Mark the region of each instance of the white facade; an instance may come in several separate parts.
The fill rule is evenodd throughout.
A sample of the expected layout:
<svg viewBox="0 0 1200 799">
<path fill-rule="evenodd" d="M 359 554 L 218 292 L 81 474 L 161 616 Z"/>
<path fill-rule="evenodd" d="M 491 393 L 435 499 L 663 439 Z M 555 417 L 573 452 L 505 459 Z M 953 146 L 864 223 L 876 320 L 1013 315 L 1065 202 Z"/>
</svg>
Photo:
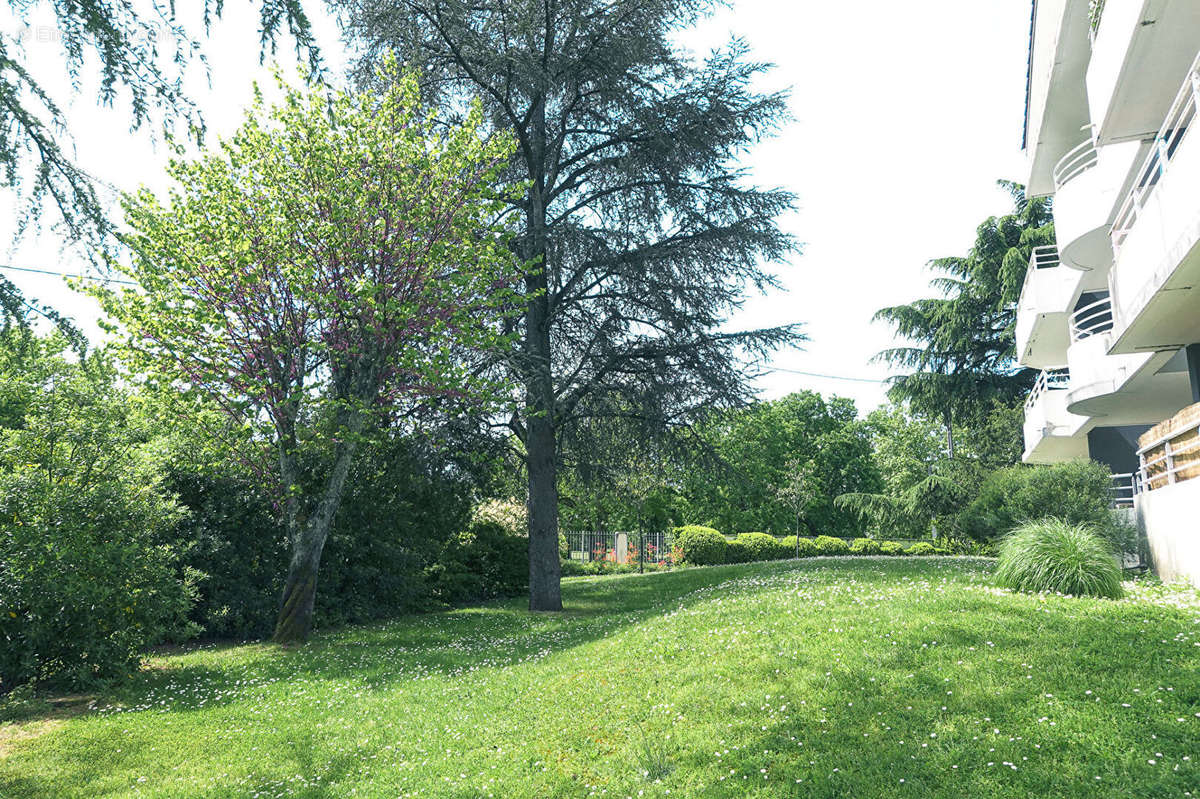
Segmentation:
<svg viewBox="0 0 1200 799">
<path fill-rule="evenodd" d="M 1054 196 L 1057 247 L 1035 251 L 1018 305 L 1017 354 L 1022 364 L 1045 371 L 1026 408 L 1025 461 L 1039 464 L 1092 456 L 1121 472 L 1138 472 L 1136 435 L 1200 401 L 1200 247 L 1200 0 L 1034 0 L 1025 137 L 1030 171 L 1027 190 L 1034 196 Z"/>
</svg>

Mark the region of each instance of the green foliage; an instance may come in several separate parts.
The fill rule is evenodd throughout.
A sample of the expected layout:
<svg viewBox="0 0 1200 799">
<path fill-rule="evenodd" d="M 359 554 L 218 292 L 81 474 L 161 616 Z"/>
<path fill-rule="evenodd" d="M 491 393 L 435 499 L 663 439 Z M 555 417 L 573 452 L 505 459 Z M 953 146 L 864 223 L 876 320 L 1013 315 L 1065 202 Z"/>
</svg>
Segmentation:
<svg viewBox="0 0 1200 799">
<path fill-rule="evenodd" d="M 709 415 L 696 429 L 700 440 L 692 467 L 681 474 L 682 490 L 692 518 L 712 520 L 717 528 L 797 532 L 797 510 L 803 528 L 850 535 L 860 531 L 861 525 L 853 514 L 834 506 L 832 498 L 838 494 L 882 490 L 882 479 L 872 459 L 870 427 L 858 418 L 853 402 L 843 398 L 823 399 L 819 394 L 804 391 L 776 400 Z M 709 451 L 715 458 L 715 463 L 702 457 Z"/>
<path fill-rule="evenodd" d="M 898 542 L 892 541 L 884 541 L 879 544 L 880 550 L 880 554 L 885 555 L 900 555 L 904 553 L 904 546 Z"/>
<path fill-rule="evenodd" d="M 426 571 L 434 597 L 447 604 L 458 604 L 519 595 L 528 589 L 529 580 L 528 563 L 528 538 L 511 535 L 495 522 L 477 522 L 445 544 L 437 562 Z"/>
<path fill-rule="evenodd" d="M 727 542 L 726 549 L 725 562 L 733 564 L 740 563 L 748 563 L 759 559 L 754 557 L 754 553 L 750 545 L 746 542 L 735 538 Z"/>
<path fill-rule="evenodd" d="M 412 438 L 380 436 L 363 447 L 349 482 L 350 488 L 333 524 L 322 561 L 321 588 L 316 599 L 313 623 L 322 628 L 374 620 L 428 607 L 431 596 L 423 571 L 436 561 L 444 543 L 468 527 L 471 510 L 468 485 Z M 207 637 L 262 637 L 271 633 L 287 568 L 286 533 L 275 512 L 271 495 L 246 471 L 227 461 L 205 466 L 188 457 L 204 445 L 188 437 L 174 442 L 170 451 L 167 484 L 188 511 L 171 543 L 181 554 L 181 563 L 203 574 L 198 601 L 190 616 Z"/>
<path fill-rule="evenodd" d="M 850 547 L 844 539 L 823 535 L 814 538 L 813 543 L 817 555 L 843 555 L 849 553 Z"/>
<path fill-rule="evenodd" d="M 735 540 L 747 547 L 751 555 L 750 560 L 755 561 L 763 561 L 783 559 L 790 556 L 791 552 L 783 546 L 783 542 L 773 536 L 760 532 L 740 533 Z"/>
<path fill-rule="evenodd" d="M 960 529 L 978 540 L 994 540 L 1026 522 L 1053 516 L 1071 524 L 1089 525 L 1121 552 L 1136 552 L 1138 548 L 1136 530 L 1119 520 L 1111 510 L 1111 476 L 1107 467 L 1099 463 L 1077 461 L 1043 466 L 1015 466 L 992 473 L 984 482 L 977 497 L 960 515 Z"/>
<path fill-rule="evenodd" d="M 851 542 L 849 550 L 851 554 L 864 555 L 874 555 L 881 554 L 881 543 L 873 539 L 863 538 L 858 538 Z"/>
<path fill-rule="evenodd" d="M 75 689 L 130 675 L 146 648 L 172 634 L 186 634 L 184 618 L 192 599 L 192 574 L 177 572 L 175 551 L 161 543 L 180 520 L 181 510 L 162 487 L 161 473 L 148 450 L 147 429 L 102 353 L 82 363 L 69 363 L 52 342 L 0 376 L 17 424 L 0 429 L 0 641 L 0 684 L 5 688 L 33 680 Z"/>
<path fill-rule="evenodd" d="M 931 543 L 925 542 L 917 542 L 904 550 L 904 554 L 912 556 L 926 556 L 938 554 L 937 550 Z"/>
<path fill-rule="evenodd" d="M 974 246 L 966 256 L 932 260 L 931 267 L 942 274 L 933 282 L 943 296 L 880 310 L 875 317 L 893 325 L 899 337 L 915 343 L 883 351 L 876 357 L 896 367 L 914 370 L 895 379 L 889 393 L 894 401 L 908 401 L 918 411 L 944 421 L 950 439 L 954 424 L 983 416 L 997 399 L 1011 407 L 1032 387 L 1034 371 L 1015 367 L 1015 309 L 1033 247 L 1055 243 L 1051 200 L 1027 197 L 1020 185 L 1001 182 L 1014 198 L 1014 213 L 1003 217 L 991 217 L 979 226 Z"/>
<path fill-rule="evenodd" d="M 724 535 L 710 527 L 695 525 L 688 525 L 676 528 L 672 532 L 672 540 L 677 562 L 700 566 L 709 565 L 717 565 L 727 562 L 729 544 Z"/>
<path fill-rule="evenodd" d="M 1121 572 L 1110 545 L 1087 525 L 1073 524 L 1062 519 L 1049 518 L 1022 524 L 1002 541 L 996 575 L 998 584 L 1016 590 L 1034 592 L 1054 592 L 1079 596 L 1093 596 L 1113 599 L 1122 597 Z"/>
</svg>

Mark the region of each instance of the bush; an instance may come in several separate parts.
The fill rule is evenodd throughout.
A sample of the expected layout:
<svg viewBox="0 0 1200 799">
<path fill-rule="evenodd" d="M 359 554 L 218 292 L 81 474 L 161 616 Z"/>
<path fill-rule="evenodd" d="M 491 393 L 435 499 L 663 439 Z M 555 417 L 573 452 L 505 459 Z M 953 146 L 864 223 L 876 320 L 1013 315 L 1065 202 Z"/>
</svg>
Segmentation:
<svg viewBox="0 0 1200 799">
<path fill-rule="evenodd" d="M 725 562 L 729 564 L 734 564 L 747 563 L 755 560 L 752 549 L 746 542 L 739 539 L 728 540 L 726 549 Z"/>
<path fill-rule="evenodd" d="M 803 557 L 810 557 L 816 554 L 815 546 L 812 538 L 800 537 L 797 544 L 797 536 L 789 536 L 779 539 L 784 558 Z"/>
<path fill-rule="evenodd" d="M 864 555 L 876 555 L 881 554 L 881 543 L 873 539 L 865 538 L 858 538 L 851 542 L 849 549 L 851 554 Z"/>
<path fill-rule="evenodd" d="M 931 543 L 925 542 L 918 542 L 905 549 L 904 554 L 912 556 L 928 556 L 937 554 L 937 549 Z"/>
<path fill-rule="evenodd" d="M 760 532 L 742 533 L 737 537 L 736 542 L 740 542 L 749 549 L 752 561 L 766 561 L 783 559 L 790 555 L 791 551 L 785 548 L 781 540 L 777 539 L 773 536 Z"/>
<path fill-rule="evenodd" d="M 142 651 L 173 633 L 180 633 L 193 596 L 192 587 L 177 577 L 174 551 L 154 543 L 163 528 L 176 524 L 180 509 L 165 497 L 156 481 L 123 474 L 108 474 L 97 484 L 50 478 L 41 469 L 0 476 L 0 658 L 0 683 L 6 689 L 32 680 L 77 689 L 131 675 L 138 667 Z"/>
<path fill-rule="evenodd" d="M 850 550 L 849 545 L 843 539 L 822 535 L 815 538 L 813 542 L 816 554 L 821 555 L 839 555 L 848 554 Z"/>
<path fill-rule="evenodd" d="M 363 447 L 329 536 L 320 567 L 314 619 L 317 628 L 365 622 L 431 607 L 431 593 L 424 571 L 437 561 L 445 542 L 467 528 L 471 509 L 467 488 L 459 478 L 452 479 L 412 440 L 393 438 Z M 189 448 L 198 449 L 204 445 L 181 440 L 174 445 L 166 485 L 190 512 L 167 542 L 180 552 L 181 566 L 202 572 L 198 600 L 190 616 L 207 637 L 259 638 L 272 633 L 288 562 L 286 536 L 270 497 L 250 476 L 227 462 L 213 469 L 189 463 Z"/>
<path fill-rule="evenodd" d="M 884 541 L 880 543 L 880 554 L 887 555 L 900 555 L 904 554 L 904 546 L 898 542 L 892 541 Z"/>
<path fill-rule="evenodd" d="M 1068 462 L 1044 466 L 1013 466 L 993 473 L 984 481 L 978 496 L 960 516 L 960 527 L 972 537 L 982 541 L 995 541 L 1024 523 L 1050 517 L 1058 518 L 1070 524 L 1089 526 L 1122 553 L 1135 553 L 1140 550 L 1136 529 L 1120 520 L 1111 510 L 1111 477 L 1108 467 L 1094 462 Z"/>
<path fill-rule="evenodd" d="M 1074 595 L 1118 598 L 1122 596 L 1121 573 L 1110 545 L 1088 526 L 1069 523 L 1061 519 L 1049 518 L 1021 525 L 1002 541 L 996 576 L 998 584 L 1015 590 L 1036 592 L 1048 591 Z"/>
<path fill-rule="evenodd" d="M 180 520 L 181 509 L 163 488 L 161 472 L 147 450 L 151 426 L 119 384 L 105 353 L 91 353 L 85 362 L 67 362 L 54 340 L 33 341 L 23 357 L 11 362 L 0 338 L 0 515 L 0 693 L 32 681 L 76 690 L 130 675 L 138 666 L 143 650 L 172 634 L 185 635 L 185 615 L 193 597 L 190 575 L 176 572 L 176 551 L 161 543 Z"/>
<path fill-rule="evenodd" d="M 483 521 L 475 523 L 468 529 L 445 543 L 437 562 L 426 571 L 433 597 L 448 604 L 457 604 L 519 595 L 528 589 L 528 538 L 511 535 L 499 523 Z"/>
<path fill-rule="evenodd" d="M 729 543 L 723 535 L 713 528 L 695 525 L 689 525 L 673 529 L 673 548 L 676 553 L 675 561 L 699 566 L 708 565 L 717 565 L 726 563 Z"/>
</svg>

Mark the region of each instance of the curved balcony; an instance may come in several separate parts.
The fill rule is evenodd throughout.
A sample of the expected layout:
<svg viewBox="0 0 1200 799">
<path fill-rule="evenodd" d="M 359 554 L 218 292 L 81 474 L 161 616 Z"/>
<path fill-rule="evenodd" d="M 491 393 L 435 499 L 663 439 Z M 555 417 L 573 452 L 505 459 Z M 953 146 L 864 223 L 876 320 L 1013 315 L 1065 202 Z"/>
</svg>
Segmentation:
<svg viewBox="0 0 1200 799">
<path fill-rule="evenodd" d="M 1090 337 L 1111 331 L 1114 325 L 1112 299 L 1107 295 L 1102 298 L 1079 308 L 1070 315 L 1069 327 L 1071 342 L 1078 342 Z"/>
<path fill-rule="evenodd" d="M 1057 246 L 1036 247 L 1032 252 L 1017 309 L 1015 332 L 1018 361 L 1024 365 L 1036 368 L 1048 368 L 1060 366 L 1066 362 L 1066 352 L 1070 342 L 1068 327 L 1068 315 L 1084 272 L 1061 267 Z"/>
<path fill-rule="evenodd" d="M 1071 377 L 1067 369 L 1044 370 L 1040 375 L 1025 405 L 1025 418 L 1023 428 L 1025 448 L 1023 460 L 1029 463 L 1051 463 L 1088 458 L 1087 436 L 1082 432 L 1084 425 L 1089 421 L 1087 417 L 1071 414 L 1066 407 L 1066 398 Z"/>
<path fill-rule="evenodd" d="M 1053 171 L 1054 185 L 1057 193 L 1072 180 L 1098 165 L 1098 151 L 1090 135 L 1085 141 L 1070 150 L 1059 160 Z"/>
<path fill-rule="evenodd" d="M 1061 160 L 1055 170 L 1056 187 L 1055 208 L 1056 233 L 1063 262 L 1069 267 L 1096 272 L 1091 288 L 1102 287 L 1113 256 L 1112 243 L 1109 236 L 1110 226 L 1134 165 L 1143 149 L 1141 142 L 1129 142 L 1097 149 L 1090 136 Z"/>
<path fill-rule="evenodd" d="M 1066 407 L 1069 412 L 1094 418 L 1102 418 L 1105 426 L 1118 425 L 1151 424 L 1175 412 L 1185 401 L 1190 391 L 1185 373 L 1163 371 L 1173 352 L 1108 355 L 1112 339 L 1111 331 L 1095 332 L 1074 342 L 1068 350 L 1068 362 L 1072 377 L 1070 389 L 1066 397 Z M 1097 320 L 1094 326 L 1103 327 L 1105 323 Z"/>
</svg>

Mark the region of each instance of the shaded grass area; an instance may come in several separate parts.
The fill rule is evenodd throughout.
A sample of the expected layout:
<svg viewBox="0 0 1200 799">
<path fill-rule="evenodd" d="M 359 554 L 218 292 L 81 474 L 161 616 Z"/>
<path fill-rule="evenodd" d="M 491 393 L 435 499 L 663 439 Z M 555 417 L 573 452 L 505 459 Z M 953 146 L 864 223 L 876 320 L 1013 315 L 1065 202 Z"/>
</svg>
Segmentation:
<svg viewBox="0 0 1200 799">
<path fill-rule="evenodd" d="M 9 744 L 0 758 L 0 797 L 549 797 L 553 796 L 988 797 L 1185 797 L 1200 784 L 1200 608 L 1195 592 L 1137 591 L 1121 602 L 1007 594 L 989 587 L 991 562 L 967 559 L 831 558 L 565 581 L 566 614 L 528 614 L 517 601 L 332 632 L 295 652 L 257 644 L 208 648 L 156 658 L 133 685 L 97 701 L 100 710 L 35 729 L 37 717 L 9 726 Z"/>
</svg>

